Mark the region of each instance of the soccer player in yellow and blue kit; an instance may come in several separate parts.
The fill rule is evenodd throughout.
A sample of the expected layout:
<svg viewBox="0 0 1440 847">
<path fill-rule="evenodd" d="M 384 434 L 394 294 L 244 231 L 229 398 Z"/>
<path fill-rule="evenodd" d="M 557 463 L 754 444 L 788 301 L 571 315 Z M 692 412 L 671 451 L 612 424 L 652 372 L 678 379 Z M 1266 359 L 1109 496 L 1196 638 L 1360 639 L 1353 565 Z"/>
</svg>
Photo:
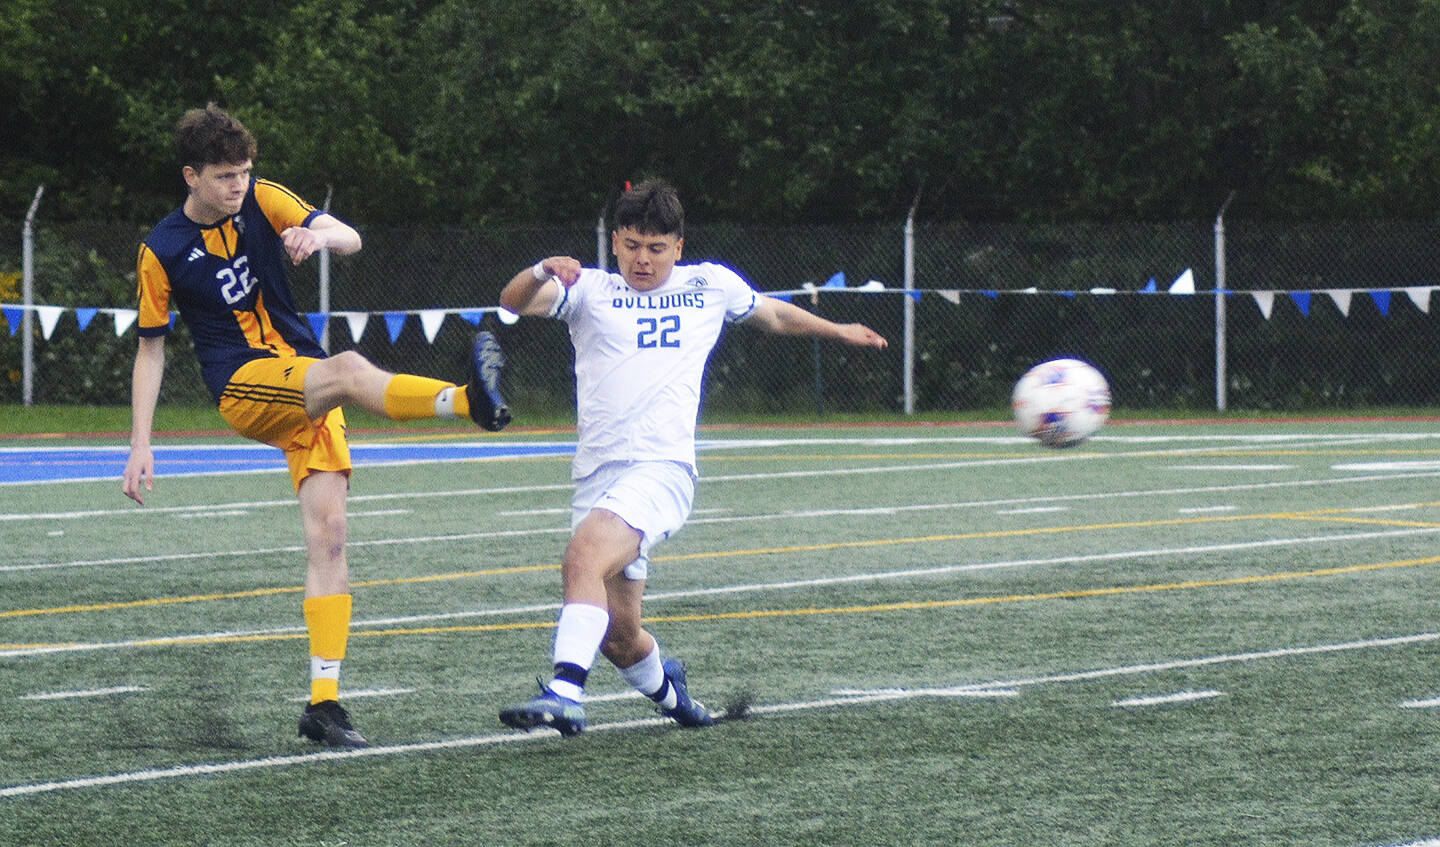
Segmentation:
<svg viewBox="0 0 1440 847">
<path fill-rule="evenodd" d="M 175 128 L 183 175 L 190 191 L 184 203 L 157 225 L 141 244 L 138 261 L 139 343 L 133 372 L 131 444 L 123 481 L 123 493 L 143 505 L 143 492 L 153 490 L 154 460 L 151 437 L 165 361 L 164 345 L 173 305 L 189 328 L 205 382 L 223 417 L 238 434 L 283 449 L 298 496 L 307 551 L 304 609 L 311 657 L 311 699 L 299 722 L 300 735 L 331 746 L 362 747 L 367 743 L 338 702 L 339 674 L 348 639 L 352 606 L 345 553 L 347 495 L 351 465 L 341 405 L 351 403 L 398 420 L 432 417 L 470 417 L 486 430 L 499 431 L 511 418 L 497 387 L 503 357 L 493 335 L 483 331 L 476 336 L 467 385 L 383 371 L 353 350 L 328 358 L 293 302 L 287 268 L 324 249 L 348 255 L 361 249 L 361 238 L 354 228 L 312 206 L 281 185 L 251 175 L 257 143 L 243 125 L 214 104 L 186 112 Z"/>
</svg>

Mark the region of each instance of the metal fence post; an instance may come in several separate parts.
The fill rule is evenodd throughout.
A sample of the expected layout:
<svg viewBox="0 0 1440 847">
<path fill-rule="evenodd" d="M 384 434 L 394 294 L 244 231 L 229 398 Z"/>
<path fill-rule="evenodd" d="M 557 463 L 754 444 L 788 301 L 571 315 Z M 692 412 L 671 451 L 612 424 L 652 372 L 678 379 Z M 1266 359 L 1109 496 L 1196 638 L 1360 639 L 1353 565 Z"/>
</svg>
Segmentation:
<svg viewBox="0 0 1440 847">
<path fill-rule="evenodd" d="M 328 354 L 330 350 L 329 337 L 329 326 L 331 275 L 331 255 L 328 248 L 322 248 L 319 257 L 319 312 L 326 317 L 319 341 L 321 348 Z M 327 185 L 327 193 L 323 206 L 323 210 L 327 215 L 330 211 L 333 192 L 333 186 Z"/>
<path fill-rule="evenodd" d="M 599 270 L 608 271 L 607 263 L 606 236 L 604 209 L 602 209 L 597 219 L 596 228 L 596 247 L 597 253 L 596 266 Z"/>
<path fill-rule="evenodd" d="M 914 299 L 911 293 L 915 288 L 914 233 L 914 220 L 920 197 L 918 192 L 908 214 L 904 227 L 903 284 L 906 294 L 902 297 L 903 309 L 903 362 L 902 366 L 903 404 L 903 413 L 908 416 L 913 415 L 915 410 L 914 383 L 914 336 L 915 332 Z"/>
<path fill-rule="evenodd" d="M 34 220 L 44 189 L 43 184 L 38 187 L 25 219 L 22 235 L 23 314 L 22 319 L 22 397 L 24 406 L 33 406 L 34 360 L 33 320 L 34 292 Z"/>
<path fill-rule="evenodd" d="M 1223 217 L 1226 209 L 1235 196 L 1236 192 L 1232 191 L 1222 205 L 1217 215 L 1214 226 L 1214 243 L 1216 274 L 1214 298 L 1215 326 L 1215 402 L 1217 411 L 1225 411 L 1227 406 L 1227 364 L 1226 360 L 1227 338 L 1226 313 L 1226 287 L 1225 246 Z"/>
</svg>

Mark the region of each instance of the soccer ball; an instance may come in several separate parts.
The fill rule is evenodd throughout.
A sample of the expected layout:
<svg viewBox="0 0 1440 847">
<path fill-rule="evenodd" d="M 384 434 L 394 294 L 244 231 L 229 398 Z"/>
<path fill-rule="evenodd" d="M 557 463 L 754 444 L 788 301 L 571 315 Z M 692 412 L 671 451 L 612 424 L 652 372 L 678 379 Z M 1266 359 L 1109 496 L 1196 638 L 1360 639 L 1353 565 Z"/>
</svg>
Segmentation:
<svg viewBox="0 0 1440 847">
<path fill-rule="evenodd" d="M 1020 431 L 1050 447 L 1068 447 L 1077 445 L 1094 435 L 1108 418 L 1111 405 L 1111 393 L 1107 382 L 1098 370 L 1083 361 L 1072 359 L 1057 359 L 1036 365 L 1020 378 L 1012 392 L 1012 411 Z"/>
</svg>

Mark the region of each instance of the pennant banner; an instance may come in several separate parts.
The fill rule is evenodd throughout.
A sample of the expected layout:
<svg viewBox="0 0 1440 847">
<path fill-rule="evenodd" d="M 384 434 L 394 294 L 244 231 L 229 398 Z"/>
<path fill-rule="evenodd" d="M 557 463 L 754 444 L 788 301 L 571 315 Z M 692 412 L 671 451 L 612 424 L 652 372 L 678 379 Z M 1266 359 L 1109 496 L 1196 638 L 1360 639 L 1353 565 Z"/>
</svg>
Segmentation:
<svg viewBox="0 0 1440 847">
<path fill-rule="evenodd" d="M 1165 293 L 1181 295 L 1250 295 L 1265 320 L 1271 320 L 1276 296 L 1289 297 L 1302 316 L 1309 316 L 1314 295 L 1326 295 L 1343 317 L 1349 317 L 1356 292 L 1366 293 L 1382 316 L 1389 316 L 1395 293 L 1402 292 L 1419 311 L 1429 315 L 1431 301 L 1438 286 L 1409 286 L 1390 289 L 1318 289 L 1313 291 L 1253 290 L 1195 291 L 1193 270 L 1189 268 L 1180 273 Z M 952 304 L 960 306 L 963 295 L 976 294 L 996 301 L 1003 294 L 1057 295 L 1071 300 L 1081 295 L 1100 296 L 1159 293 L 1153 276 L 1139 290 L 1123 291 L 1107 287 L 1092 287 L 1087 290 L 1041 290 L 1032 285 L 1021 290 L 892 288 L 875 279 L 853 288 L 846 287 L 844 272 L 837 272 L 822 284 L 804 283 L 798 290 L 763 292 L 767 296 L 790 303 L 795 296 L 808 294 L 815 303 L 821 293 L 842 295 L 857 293 L 869 295 L 899 293 L 919 303 L 926 292 L 933 293 Z M 494 312 L 501 323 L 508 326 L 519 322 L 520 316 L 499 307 L 458 309 L 429 309 L 414 311 L 304 313 L 317 338 L 326 334 L 332 316 L 346 319 L 352 342 L 359 344 L 373 314 L 383 316 L 391 344 L 397 342 L 410 315 L 418 315 L 426 341 L 433 344 L 447 317 L 455 314 L 472 326 L 481 326 L 486 312 Z M 137 309 L 70 307 L 47 305 L 0 304 L 0 313 L 12 338 L 21 330 L 27 309 L 34 311 L 43 339 L 50 340 L 63 314 L 73 310 L 78 330 L 85 331 L 100 312 L 112 315 L 116 337 L 123 336 L 138 319 Z M 171 312 L 169 325 L 173 328 L 178 315 Z"/>
<path fill-rule="evenodd" d="M 1191 294 L 1195 293 L 1195 287 L 1192 269 L 1187 268 L 1180 274 L 1172 284 L 1169 290 L 1169 294 Z"/>
<path fill-rule="evenodd" d="M 58 321 L 63 311 L 61 306 L 35 306 L 40 322 L 43 339 L 49 340 Z"/>
<path fill-rule="evenodd" d="M 124 309 L 111 310 L 115 325 L 115 335 L 118 337 L 123 335 L 138 318 L 138 313 L 136 310 Z"/>
<path fill-rule="evenodd" d="M 1252 295 L 1264 319 L 1269 321 L 1273 308 L 1274 292 L 1262 292 L 1256 291 Z"/>
<path fill-rule="evenodd" d="M 325 332 L 328 325 L 329 314 L 324 313 L 309 313 L 308 317 L 311 328 L 317 340 L 325 338 Z"/>
<path fill-rule="evenodd" d="M 392 345 L 398 338 L 403 328 L 407 315 L 402 312 L 388 312 L 383 315 L 389 334 Z"/>
<path fill-rule="evenodd" d="M 443 310 L 422 310 L 420 313 L 420 319 L 423 331 L 426 338 L 427 342 L 433 343 L 447 312 Z"/>
<path fill-rule="evenodd" d="M 352 342 L 358 344 L 363 334 L 370 317 L 369 313 L 345 313 L 346 320 L 351 334 Z"/>
</svg>

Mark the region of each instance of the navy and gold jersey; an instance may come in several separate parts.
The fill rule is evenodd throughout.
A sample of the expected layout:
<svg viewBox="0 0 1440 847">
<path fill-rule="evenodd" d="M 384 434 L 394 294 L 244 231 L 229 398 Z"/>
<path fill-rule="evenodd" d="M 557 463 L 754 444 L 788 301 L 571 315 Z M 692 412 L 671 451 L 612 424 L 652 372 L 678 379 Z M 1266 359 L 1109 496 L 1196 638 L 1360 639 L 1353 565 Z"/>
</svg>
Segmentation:
<svg viewBox="0 0 1440 847">
<path fill-rule="evenodd" d="M 213 225 L 200 225 L 186 216 L 181 206 L 160 222 L 141 244 L 138 258 L 139 336 L 156 337 L 168 334 L 172 304 L 190 329 L 204 380 L 217 403 L 232 374 L 244 363 L 263 357 L 306 356 L 325 357 L 307 320 L 297 313 L 291 294 L 288 267 L 290 262 L 279 234 L 289 227 L 306 225 L 322 213 L 280 184 L 253 178 L 240 212 Z"/>
</svg>

